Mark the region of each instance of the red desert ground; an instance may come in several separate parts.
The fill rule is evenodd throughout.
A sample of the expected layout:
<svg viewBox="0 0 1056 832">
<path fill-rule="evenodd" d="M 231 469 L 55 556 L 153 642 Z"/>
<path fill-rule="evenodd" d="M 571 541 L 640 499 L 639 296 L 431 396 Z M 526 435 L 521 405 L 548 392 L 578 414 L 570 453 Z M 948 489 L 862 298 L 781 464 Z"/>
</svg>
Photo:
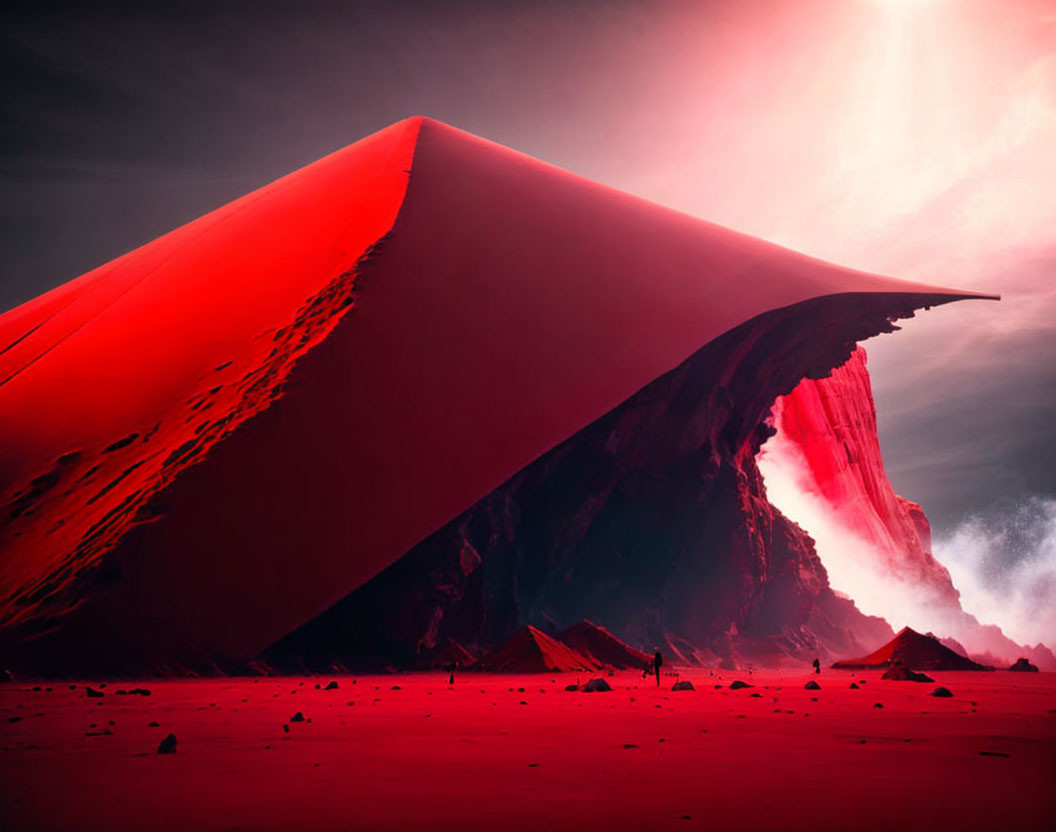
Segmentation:
<svg viewBox="0 0 1056 832">
<path fill-rule="evenodd" d="M 0 316 L 0 716 L 0 815 L 5 829 L 357 829 L 456 828 L 1043 829 L 1056 819 L 1056 658 L 1045 644 L 1022 645 L 964 611 L 950 575 L 933 557 L 925 509 L 895 494 L 884 472 L 864 351 L 856 345 L 922 308 L 988 296 L 843 269 L 634 198 L 431 120 L 414 117 L 383 130 Z M 945 629 L 928 635 L 870 615 L 833 589 L 810 536 L 769 503 L 756 457 L 775 434 L 806 460 L 806 483 L 864 541 L 869 568 L 896 573 L 924 593 Z M 661 652 L 660 684 L 642 671 Z"/>
</svg>

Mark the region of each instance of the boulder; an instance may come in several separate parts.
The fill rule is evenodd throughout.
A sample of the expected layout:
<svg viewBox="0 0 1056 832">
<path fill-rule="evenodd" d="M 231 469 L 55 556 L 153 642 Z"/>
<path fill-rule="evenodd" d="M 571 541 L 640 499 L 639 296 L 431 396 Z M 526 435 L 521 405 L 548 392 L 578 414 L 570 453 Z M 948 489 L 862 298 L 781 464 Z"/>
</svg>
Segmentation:
<svg viewBox="0 0 1056 832">
<path fill-rule="evenodd" d="M 161 741 L 157 750 L 157 754 L 172 754 L 176 752 L 177 742 L 176 736 L 172 733 L 170 733 Z"/>
<path fill-rule="evenodd" d="M 902 681 L 925 682 L 933 682 L 934 680 L 925 674 L 916 672 L 901 663 L 896 663 L 885 672 L 881 678 L 889 680 Z"/>
</svg>

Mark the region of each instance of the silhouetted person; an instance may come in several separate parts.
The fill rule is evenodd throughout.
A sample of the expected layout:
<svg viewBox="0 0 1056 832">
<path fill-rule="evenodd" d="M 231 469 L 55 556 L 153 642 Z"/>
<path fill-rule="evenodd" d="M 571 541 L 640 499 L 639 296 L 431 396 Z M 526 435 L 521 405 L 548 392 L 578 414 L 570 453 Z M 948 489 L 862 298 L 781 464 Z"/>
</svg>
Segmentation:
<svg viewBox="0 0 1056 832">
<path fill-rule="evenodd" d="M 655 674 L 657 688 L 660 684 L 660 677 L 661 667 L 663 663 L 663 658 L 659 648 L 656 648 L 652 663 L 652 667 Z"/>
<path fill-rule="evenodd" d="M 458 660 L 452 660 L 445 668 L 449 673 L 449 685 L 453 685 L 455 681 L 455 671 L 459 666 Z"/>
<path fill-rule="evenodd" d="M 816 675 L 820 675 L 821 670 L 820 663 L 819 659 L 816 657 L 813 661 L 813 665 Z"/>
</svg>

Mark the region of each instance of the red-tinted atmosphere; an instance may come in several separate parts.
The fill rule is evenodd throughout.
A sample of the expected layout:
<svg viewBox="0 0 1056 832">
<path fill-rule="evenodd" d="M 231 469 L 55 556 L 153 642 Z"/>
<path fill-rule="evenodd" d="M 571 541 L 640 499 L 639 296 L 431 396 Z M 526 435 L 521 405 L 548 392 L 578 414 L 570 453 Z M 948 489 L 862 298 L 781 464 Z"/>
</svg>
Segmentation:
<svg viewBox="0 0 1056 832">
<path fill-rule="evenodd" d="M 1056 7 L 1048 0 L 756 0 L 716 2 L 286 4 L 230 2 L 197 8 L 15 4 L 0 14 L 5 71 L 0 240 L 8 267 L 0 292 L 0 817 L 5 830 L 202 829 L 1051 829 L 1056 728 L 1056 340 L 1051 229 L 1056 221 Z"/>
<path fill-rule="evenodd" d="M 961 304 L 909 322 L 905 334 L 869 345 L 886 467 L 898 492 L 927 508 L 935 533 L 934 555 L 953 573 L 967 609 L 1027 641 L 1053 640 L 1056 437 L 1051 229 L 1056 221 L 1054 68 L 1056 12 L 1050 0 L 752 0 L 745 2 L 583 2 L 338 4 L 305 2 L 301 4 L 210 4 L 189 17 L 183 8 L 153 2 L 149 14 L 133 14 L 121 4 L 7 3 L 3 17 L 8 75 L 3 153 L 3 306 L 12 306 L 413 112 L 425 113 L 637 195 L 823 258 L 875 272 L 1002 293 L 1002 306 Z"/>
</svg>

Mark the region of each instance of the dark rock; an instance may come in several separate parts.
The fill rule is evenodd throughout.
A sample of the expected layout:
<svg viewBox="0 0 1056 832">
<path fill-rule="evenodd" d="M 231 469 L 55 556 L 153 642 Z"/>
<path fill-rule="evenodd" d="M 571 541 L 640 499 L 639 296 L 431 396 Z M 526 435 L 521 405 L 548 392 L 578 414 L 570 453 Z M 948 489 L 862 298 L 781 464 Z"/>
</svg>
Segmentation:
<svg viewBox="0 0 1056 832">
<path fill-rule="evenodd" d="M 302 712 L 298 711 L 290 718 L 290 722 L 304 722 L 305 718 Z"/>
<path fill-rule="evenodd" d="M 935 680 L 925 674 L 914 671 L 905 665 L 900 663 L 895 663 L 882 675 L 881 679 L 900 681 L 908 681 L 926 683 L 930 683 Z"/>
<path fill-rule="evenodd" d="M 339 684 L 335 681 L 331 681 L 322 689 L 327 691 L 331 690 L 335 690 L 339 688 Z"/>
<path fill-rule="evenodd" d="M 568 691 L 577 691 L 579 688 L 579 686 L 575 684 L 570 684 L 565 686 L 565 690 Z"/>
<path fill-rule="evenodd" d="M 607 692 L 612 691 L 612 688 L 604 678 L 595 678 L 590 680 L 582 686 L 582 692 Z"/>
<path fill-rule="evenodd" d="M 671 690 L 674 691 L 691 691 L 696 689 L 689 680 L 676 681 Z"/>
<path fill-rule="evenodd" d="M 176 736 L 172 733 L 170 733 L 159 744 L 157 752 L 159 754 L 172 754 L 176 752 L 177 742 Z"/>
<path fill-rule="evenodd" d="M 941 686 L 934 688 L 934 690 L 929 694 L 934 697 L 947 698 L 953 697 L 953 694 L 948 688 Z"/>
<path fill-rule="evenodd" d="M 148 723 L 148 727 L 160 727 L 158 722 L 154 721 Z"/>
<path fill-rule="evenodd" d="M 100 698 L 105 695 L 102 691 L 94 689 L 91 687 L 86 687 L 86 696 L 89 698 Z"/>
<path fill-rule="evenodd" d="M 1033 664 L 1027 659 L 1027 658 L 1021 657 L 1009 668 L 1010 671 L 1019 672 L 1039 672 L 1039 668 Z"/>
<path fill-rule="evenodd" d="M 821 688 L 820 684 L 813 680 L 809 680 L 803 687 L 807 690 L 820 690 Z"/>
<path fill-rule="evenodd" d="M 858 684 L 857 684 L 853 682 L 849 685 L 849 689 L 860 689 Z"/>
<path fill-rule="evenodd" d="M 753 687 L 753 685 L 740 680 L 736 680 L 730 684 L 729 689 L 734 690 Z"/>
<path fill-rule="evenodd" d="M 150 696 L 152 692 L 148 689 L 144 688 L 133 688 L 128 691 L 128 694 L 131 695 Z"/>
</svg>

